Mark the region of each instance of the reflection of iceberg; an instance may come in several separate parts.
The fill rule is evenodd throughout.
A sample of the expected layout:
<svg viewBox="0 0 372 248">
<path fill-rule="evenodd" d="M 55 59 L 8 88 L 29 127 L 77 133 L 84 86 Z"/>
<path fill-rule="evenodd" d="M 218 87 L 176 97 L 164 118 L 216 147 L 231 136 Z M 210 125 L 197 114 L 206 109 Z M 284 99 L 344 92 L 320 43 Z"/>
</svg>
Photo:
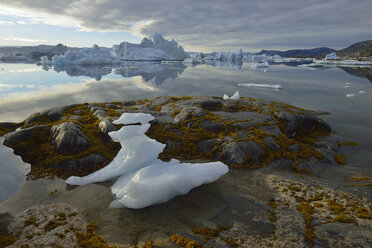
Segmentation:
<svg viewBox="0 0 372 248">
<path fill-rule="evenodd" d="M 26 181 L 26 176 L 30 171 L 32 167 L 28 164 L 23 162 L 22 158 L 15 155 L 12 149 L 7 147 L 3 145 L 4 138 L 0 136 L 0 197 L 0 202 L 4 201 L 9 198 L 17 192 Z"/>
<path fill-rule="evenodd" d="M 54 70 L 57 72 L 65 71 L 69 76 L 85 76 L 89 77 L 94 78 L 97 80 L 101 80 L 102 76 L 106 75 L 111 73 L 112 69 L 110 66 L 98 65 L 77 65 L 79 64 L 73 65 L 69 65 L 63 64 L 65 65 L 60 65 L 56 64 L 55 66 L 54 64 Z"/>
<path fill-rule="evenodd" d="M 122 148 L 112 162 L 105 167 L 85 177 L 69 177 L 66 182 L 73 185 L 83 185 L 95 182 L 102 182 L 119 177 L 116 182 L 111 188 L 112 193 L 118 198 L 112 202 L 110 206 L 115 207 L 143 208 L 155 204 L 166 202 L 178 195 L 186 194 L 193 188 L 206 183 L 211 183 L 228 172 L 228 167 L 220 162 L 197 164 L 186 163 L 182 164 L 177 160 L 172 160 L 167 163 L 156 158 L 163 149 L 166 146 L 144 135 L 150 126 L 149 121 L 153 119 L 152 115 L 139 113 L 126 113 L 113 123 L 118 124 L 124 124 L 141 123 L 141 125 L 131 125 L 123 127 L 118 131 L 108 133 L 114 141 L 120 142 Z"/>
<path fill-rule="evenodd" d="M 164 80 L 169 79 L 175 79 L 182 74 L 186 67 L 181 62 L 175 63 L 162 63 L 154 61 L 143 62 L 135 61 L 126 61 L 128 62 L 121 63 L 119 68 L 116 68 L 114 71 L 115 74 L 125 77 L 143 76 L 142 77 L 145 82 L 153 81 L 152 82 L 157 85 L 161 85 Z"/>
<path fill-rule="evenodd" d="M 228 61 L 210 60 L 206 60 L 203 62 L 207 65 L 217 67 L 234 67 L 239 70 L 240 70 L 243 64 L 243 61 L 239 60 L 240 61 Z"/>
<path fill-rule="evenodd" d="M 269 89 L 282 89 L 284 88 L 280 85 L 265 84 L 261 84 L 247 83 L 239 83 L 241 84 L 238 84 L 238 86 L 245 87 L 264 88 Z"/>
</svg>

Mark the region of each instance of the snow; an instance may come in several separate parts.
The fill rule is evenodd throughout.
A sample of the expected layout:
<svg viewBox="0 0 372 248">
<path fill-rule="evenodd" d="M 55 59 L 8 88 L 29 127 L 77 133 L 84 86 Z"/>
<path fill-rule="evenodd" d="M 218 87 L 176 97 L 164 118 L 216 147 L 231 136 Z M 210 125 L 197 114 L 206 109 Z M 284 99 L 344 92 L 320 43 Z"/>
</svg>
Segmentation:
<svg viewBox="0 0 372 248">
<path fill-rule="evenodd" d="M 332 60 L 340 58 L 335 54 L 337 53 L 329 53 L 331 54 L 327 54 L 324 60 L 328 60 L 332 59 Z"/>
<path fill-rule="evenodd" d="M 0 197 L 0 202 L 5 201 L 17 192 L 26 181 L 26 176 L 30 171 L 32 167 L 28 164 L 23 162 L 23 160 L 18 156 L 14 154 L 12 149 L 3 145 L 4 138 L 0 136 Z"/>
<path fill-rule="evenodd" d="M 282 89 L 284 88 L 280 85 L 263 84 L 246 83 L 240 83 L 242 84 L 238 84 L 238 86 L 246 87 L 250 87 L 265 88 L 278 89 Z"/>
<path fill-rule="evenodd" d="M 239 91 L 236 91 L 230 98 L 228 95 L 224 94 L 223 97 L 224 100 L 230 99 L 237 100 L 235 99 L 240 99 Z"/>
<path fill-rule="evenodd" d="M 118 178 L 111 188 L 112 193 L 117 198 L 109 206 L 116 207 L 141 208 L 168 201 L 177 195 L 186 194 L 193 188 L 203 184 L 212 182 L 228 172 L 228 167 L 221 162 L 216 162 L 200 164 L 181 163 L 177 160 L 172 159 L 169 163 L 157 159 L 158 155 L 164 150 L 165 145 L 151 139 L 145 135 L 150 126 L 149 122 L 155 118 L 149 114 L 139 113 L 125 113 L 113 123 L 118 124 L 126 124 L 120 130 L 108 133 L 114 141 L 120 142 L 122 148 L 112 162 L 105 167 L 85 177 L 79 177 L 73 176 L 67 179 L 66 182 L 73 185 L 83 185 L 96 182 L 101 182 L 113 179 Z"/>
</svg>

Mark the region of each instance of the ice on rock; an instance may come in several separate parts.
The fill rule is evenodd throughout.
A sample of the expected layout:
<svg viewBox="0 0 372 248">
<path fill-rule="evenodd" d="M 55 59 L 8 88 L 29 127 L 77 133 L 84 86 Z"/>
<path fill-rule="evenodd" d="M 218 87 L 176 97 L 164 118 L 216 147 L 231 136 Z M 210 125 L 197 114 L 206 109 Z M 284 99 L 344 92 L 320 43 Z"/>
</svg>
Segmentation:
<svg viewBox="0 0 372 248">
<path fill-rule="evenodd" d="M 265 88 L 278 89 L 282 89 L 284 88 L 280 85 L 263 84 L 246 83 L 240 83 L 242 84 L 238 84 L 238 86 L 247 87 Z"/>
<path fill-rule="evenodd" d="M 237 100 L 235 99 L 240 99 L 239 91 L 236 91 L 230 98 L 228 95 L 224 94 L 223 97 L 224 100 L 230 99 Z"/>
<path fill-rule="evenodd" d="M 203 184 L 212 182 L 228 172 L 228 167 L 221 162 L 216 162 L 200 164 L 181 163 L 177 160 L 172 159 L 169 163 L 157 159 L 158 155 L 164 150 L 165 145 L 147 137 L 145 134 L 150 126 L 149 122 L 155 118 L 149 114 L 137 113 L 125 113 L 113 123 L 118 124 L 127 124 L 119 130 L 109 133 L 113 140 L 120 142 L 122 148 L 112 162 L 105 167 L 85 177 L 71 177 L 66 180 L 67 184 L 78 185 L 82 185 L 97 182 L 101 182 L 116 178 L 118 178 L 111 188 L 111 190 L 116 199 L 111 203 L 110 207 L 118 207 L 141 208 L 168 201 L 177 195 L 186 194 L 193 188 Z"/>
<path fill-rule="evenodd" d="M 186 194 L 193 188 L 206 183 L 210 183 L 216 180 L 222 175 L 228 173 L 228 168 L 220 162 L 216 162 L 201 164 L 196 164 L 186 163 L 180 164 L 179 160 L 171 160 L 169 163 L 159 160 L 148 166 L 141 169 L 130 176 L 122 176 L 112 187 L 112 191 L 117 199 L 111 203 L 111 207 L 120 207 L 123 205 L 132 208 L 141 208 L 155 204 L 163 203 L 176 196 Z"/>
<path fill-rule="evenodd" d="M 26 181 L 26 176 L 30 171 L 32 167 L 28 164 L 23 162 L 22 158 L 14 154 L 12 149 L 7 147 L 3 144 L 4 138 L 0 136 L 0 197 L 0 202 L 5 201 L 17 192 Z"/>
</svg>

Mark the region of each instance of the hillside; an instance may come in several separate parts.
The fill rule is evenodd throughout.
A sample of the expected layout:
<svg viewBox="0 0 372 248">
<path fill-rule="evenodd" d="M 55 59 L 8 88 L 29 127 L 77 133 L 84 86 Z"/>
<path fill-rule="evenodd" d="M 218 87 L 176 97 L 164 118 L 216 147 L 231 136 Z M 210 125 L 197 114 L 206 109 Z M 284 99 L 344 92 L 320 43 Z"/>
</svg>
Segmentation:
<svg viewBox="0 0 372 248">
<path fill-rule="evenodd" d="M 358 42 L 348 47 L 341 50 L 337 51 L 337 55 L 346 59 L 366 60 L 372 60 L 372 40 L 366 40 L 368 41 L 364 41 Z"/>
<path fill-rule="evenodd" d="M 326 47 L 318 47 L 320 48 L 306 49 L 295 49 L 283 51 L 277 50 L 262 50 L 257 54 L 265 54 L 273 56 L 274 55 L 279 55 L 282 57 L 291 57 L 306 56 L 304 57 L 310 56 L 314 56 L 326 54 L 331 53 L 337 51 L 333 49 Z"/>
</svg>

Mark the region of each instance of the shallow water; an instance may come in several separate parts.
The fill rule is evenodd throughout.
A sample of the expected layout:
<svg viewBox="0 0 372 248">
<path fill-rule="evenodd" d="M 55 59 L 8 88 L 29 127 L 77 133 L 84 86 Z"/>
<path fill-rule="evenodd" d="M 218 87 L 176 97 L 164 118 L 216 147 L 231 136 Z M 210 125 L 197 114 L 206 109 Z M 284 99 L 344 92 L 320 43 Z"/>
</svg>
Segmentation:
<svg viewBox="0 0 372 248">
<path fill-rule="evenodd" d="M 345 177 L 355 173 L 372 172 L 372 116 L 370 108 L 372 104 L 372 83 L 360 73 L 349 73 L 339 67 L 330 67 L 317 70 L 280 64 L 270 66 L 267 71 L 252 69 L 249 63 L 245 63 L 241 68 L 227 65 L 214 66 L 206 65 L 187 67 L 178 63 L 164 64 L 152 63 L 130 63 L 114 67 L 78 67 L 60 68 L 58 73 L 52 69 L 46 71 L 36 65 L 28 64 L 0 64 L 0 122 L 10 121 L 15 122 L 21 121 L 31 114 L 51 107 L 86 102 L 109 102 L 172 95 L 176 96 L 195 95 L 221 96 L 225 93 L 231 95 L 238 89 L 241 96 L 280 101 L 307 109 L 329 112 L 331 114 L 322 116 L 345 140 L 358 142 L 360 146 L 350 147 L 343 147 L 341 151 L 348 156 L 348 166 L 332 168 L 324 172 L 316 181 L 334 188 L 341 188 L 347 183 Z M 185 196 L 179 196 L 167 203 L 149 207 L 141 210 L 119 209 L 107 209 L 112 198 L 108 184 L 93 184 L 80 187 L 69 187 L 61 180 L 41 180 L 27 182 L 15 196 L 0 204 L 0 222 L 9 218 L 8 213 L 14 215 L 32 206 L 60 202 L 67 202 L 79 208 L 88 221 L 97 220 L 101 223 L 100 231 L 111 241 L 127 243 L 133 243 L 155 236 L 164 238 L 169 230 L 180 233 L 188 232 L 193 226 L 200 226 L 210 222 L 226 225 L 235 220 L 246 223 L 246 232 L 269 233 L 274 227 L 268 220 L 268 212 L 266 203 L 273 197 L 257 171 L 231 171 L 215 183 L 198 187 Z M 241 83 L 281 84 L 284 88 L 279 90 L 239 87 Z M 372 194 L 370 186 L 359 189 L 344 189 L 370 198 Z M 347 94 L 356 94 L 352 97 L 346 97 Z M 57 189 L 57 194 L 48 194 Z"/>
</svg>

